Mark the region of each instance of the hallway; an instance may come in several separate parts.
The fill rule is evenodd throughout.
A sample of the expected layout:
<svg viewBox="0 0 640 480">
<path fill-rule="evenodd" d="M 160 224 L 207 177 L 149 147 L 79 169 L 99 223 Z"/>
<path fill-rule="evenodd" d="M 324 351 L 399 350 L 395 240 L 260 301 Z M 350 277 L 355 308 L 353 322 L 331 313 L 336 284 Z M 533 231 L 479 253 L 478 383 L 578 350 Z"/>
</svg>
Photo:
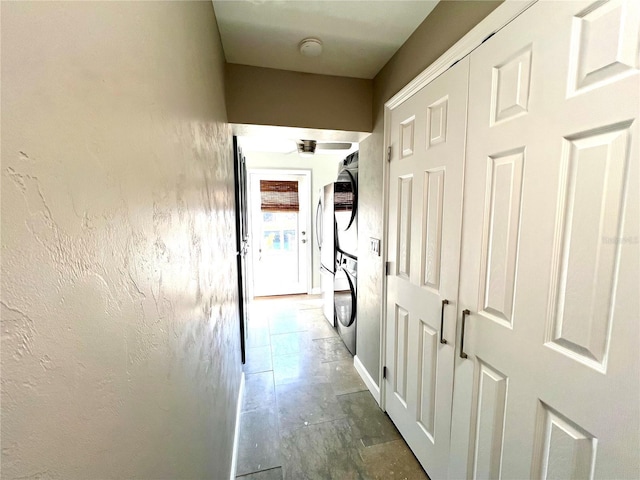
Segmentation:
<svg viewBox="0 0 640 480">
<path fill-rule="evenodd" d="M 236 478 L 249 480 L 356 479 L 420 480 L 428 478 L 388 417 L 382 412 L 353 367 L 353 359 L 338 336 L 322 315 L 320 297 L 303 296 L 256 299 L 252 302 L 249 320 L 247 362 L 245 366 L 246 384 L 240 427 Z"/>
</svg>

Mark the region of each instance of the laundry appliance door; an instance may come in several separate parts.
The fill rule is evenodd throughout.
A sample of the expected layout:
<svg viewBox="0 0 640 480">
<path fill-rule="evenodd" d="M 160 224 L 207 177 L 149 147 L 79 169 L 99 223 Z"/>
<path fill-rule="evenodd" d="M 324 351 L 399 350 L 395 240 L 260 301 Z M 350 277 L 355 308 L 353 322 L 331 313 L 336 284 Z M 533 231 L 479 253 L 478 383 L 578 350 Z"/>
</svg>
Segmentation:
<svg viewBox="0 0 640 480">
<path fill-rule="evenodd" d="M 340 267 L 340 271 L 344 273 L 346 277 L 348 285 L 348 289 L 334 292 L 334 298 L 337 330 L 339 334 L 349 351 L 355 356 L 356 350 L 357 288 L 356 270 L 355 261 L 348 260 Z"/>
<path fill-rule="evenodd" d="M 354 257 L 357 257 L 357 245 L 358 241 L 357 232 L 357 169 L 352 169 L 342 168 L 334 185 L 334 204 L 337 238 L 337 247 L 339 251 L 344 252 Z"/>
</svg>

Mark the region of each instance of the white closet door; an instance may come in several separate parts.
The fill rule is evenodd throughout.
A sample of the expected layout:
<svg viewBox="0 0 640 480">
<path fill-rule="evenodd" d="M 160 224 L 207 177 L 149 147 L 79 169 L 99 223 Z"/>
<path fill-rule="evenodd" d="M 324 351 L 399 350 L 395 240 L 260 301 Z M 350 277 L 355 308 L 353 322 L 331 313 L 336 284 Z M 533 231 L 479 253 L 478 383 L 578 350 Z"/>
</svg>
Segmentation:
<svg viewBox="0 0 640 480">
<path fill-rule="evenodd" d="M 456 358 L 450 478 L 505 478 L 610 479 L 637 478 L 640 473 L 640 344 L 638 256 L 639 181 L 638 156 L 640 89 L 638 62 L 640 3 L 635 0 L 601 2 L 540 1 L 471 54 L 468 138 L 466 161 L 459 311 L 469 309 L 463 346 L 468 359 Z"/>
<path fill-rule="evenodd" d="M 390 166 L 390 217 L 388 258 L 395 266 L 393 274 L 388 277 L 387 320 L 387 347 L 386 410 L 431 478 L 446 477 L 449 442 L 455 333 L 455 317 L 459 267 L 464 147 L 468 82 L 468 59 L 465 59 L 391 112 L 391 141 L 393 157 Z"/>
</svg>

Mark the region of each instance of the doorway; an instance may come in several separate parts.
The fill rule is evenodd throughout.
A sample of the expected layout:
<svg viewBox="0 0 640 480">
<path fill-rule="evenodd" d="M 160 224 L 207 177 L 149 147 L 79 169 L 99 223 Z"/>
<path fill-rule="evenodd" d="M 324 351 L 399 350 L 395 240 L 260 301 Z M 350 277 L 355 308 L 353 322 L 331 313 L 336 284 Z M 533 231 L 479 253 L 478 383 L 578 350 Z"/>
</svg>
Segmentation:
<svg viewBox="0 0 640 480">
<path fill-rule="evenodd" d="M 310 218 L 310 194 L 311 172 L 307 170 L 282 170 L 249 170 L 249 193 L 250 233 L 252 249 L 253 290 L 255 296 L 264 296 L 309 293 L 311 271 L 310 266 L 311 251 Z"/>
</svg>

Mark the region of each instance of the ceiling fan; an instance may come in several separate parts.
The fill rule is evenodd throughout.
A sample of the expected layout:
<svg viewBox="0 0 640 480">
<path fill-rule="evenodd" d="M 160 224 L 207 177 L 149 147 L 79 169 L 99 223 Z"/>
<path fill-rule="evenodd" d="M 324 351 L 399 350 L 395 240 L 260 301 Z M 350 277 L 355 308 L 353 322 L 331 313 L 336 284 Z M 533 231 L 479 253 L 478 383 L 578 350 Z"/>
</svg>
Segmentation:
<svg viewBox="0 0 640 480">
<path fill-rule="evenodd" d="M 332 152 L 330 151 L 349 150 L 352 148 L 352 143 L 346 142 L 318 142 L 314 140 L 300 140 L 296 142 L 298 153 L 302 156 L 310 156 L 314 155 L 316 151 L 320 153 L 325 151 Z"/>
</svg>

